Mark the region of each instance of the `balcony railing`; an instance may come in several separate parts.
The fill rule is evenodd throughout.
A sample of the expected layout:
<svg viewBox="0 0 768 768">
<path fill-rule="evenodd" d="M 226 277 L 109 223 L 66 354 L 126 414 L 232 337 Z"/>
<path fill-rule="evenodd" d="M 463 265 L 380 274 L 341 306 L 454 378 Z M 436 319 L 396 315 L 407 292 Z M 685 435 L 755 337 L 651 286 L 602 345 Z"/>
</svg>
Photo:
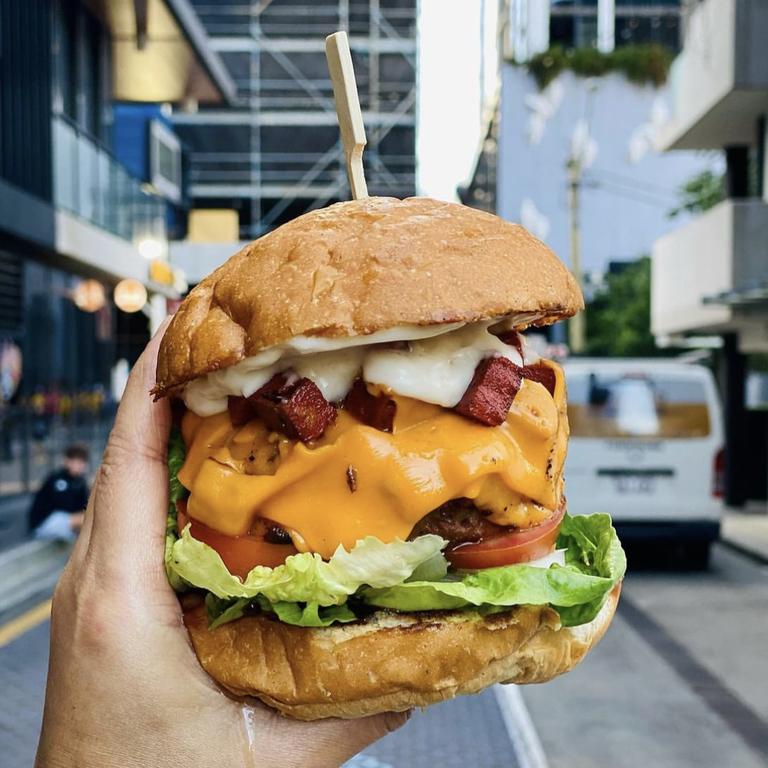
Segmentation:
<svg viewBox="0 0 768 768">
<path fill-rule="evenodd" d="M 162 199 L 143 190 L 141 182 L 130 174 L 106 149 L 62 115 L 53 117 L 54 201 L 56 206 L 124 239 L 131 240 L 149 232 L 159 235 L 158 229 L 164 226 L 165 205 Z"/>
</svg>

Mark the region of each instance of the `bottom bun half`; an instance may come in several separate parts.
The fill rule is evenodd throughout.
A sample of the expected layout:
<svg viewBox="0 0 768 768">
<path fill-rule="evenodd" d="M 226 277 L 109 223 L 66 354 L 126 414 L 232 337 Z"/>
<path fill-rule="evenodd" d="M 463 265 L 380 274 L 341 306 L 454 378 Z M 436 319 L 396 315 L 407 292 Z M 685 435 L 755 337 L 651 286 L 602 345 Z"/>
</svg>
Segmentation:
<svg viewBox="0 0 768 768">
<path fill-rule="evenodd" d="M 590 624 L 561 629 L 557 613 L 549 607 L 521 606 L 485 617 L 471 610 L 413 614 L 379 611 L 364 621 L 316 629 L 291 626 L 262 615 L 248 616 L 209 631 L 204 606 L 186 604 L 184 619 L 199 660 L 209 675 L 234 696 L 254 696 L 287 716 L 304 721 L 329 717 L 356 718 L 387 711 L 400 711 L 432 704 L 463 694 L 476 693 L 495 683 L 542 683 L 573 668 L 600 639 L 611 622 L 621 590 L 617 584 L 597 616 Z"/>
</svg>

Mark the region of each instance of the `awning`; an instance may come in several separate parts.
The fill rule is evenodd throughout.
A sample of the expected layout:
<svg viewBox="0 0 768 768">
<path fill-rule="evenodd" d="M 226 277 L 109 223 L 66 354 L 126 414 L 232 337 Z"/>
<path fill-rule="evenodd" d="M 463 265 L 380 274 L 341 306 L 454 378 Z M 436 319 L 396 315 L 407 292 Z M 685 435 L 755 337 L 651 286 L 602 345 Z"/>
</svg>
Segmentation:
<svg viewBox="0 0 768 768">
<path fill-rule="evenodd" d="M 111 33 L 112 47 L 113 98 L 117 100 L 156 103 L 165 102 L 178 103 L 191 100 L 203 103 L 233 103 L 236 87 L 218 54 L 212 50 L 206 32 L 188 0 L 86 0 L 87 4 L 102 20 Z"/>
</svg>

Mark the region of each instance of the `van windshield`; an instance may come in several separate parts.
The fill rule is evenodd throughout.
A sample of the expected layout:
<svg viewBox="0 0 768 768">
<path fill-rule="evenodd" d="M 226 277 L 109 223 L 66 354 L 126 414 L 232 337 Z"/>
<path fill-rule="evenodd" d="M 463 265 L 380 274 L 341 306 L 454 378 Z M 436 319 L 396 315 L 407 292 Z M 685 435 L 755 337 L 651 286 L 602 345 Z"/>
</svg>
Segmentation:
<svg viewBox="0 0 768 768">
<path fill-rule="evenodd" d="M 567 374 L 568 396 L 568 412 L 571 434 L 576 437 L 637 438 L 705 438 L 710 432 L 710 419 L 704 384 L 698 380 L 660 374 L 611 373 L 581 372 Z"/>
</svg>

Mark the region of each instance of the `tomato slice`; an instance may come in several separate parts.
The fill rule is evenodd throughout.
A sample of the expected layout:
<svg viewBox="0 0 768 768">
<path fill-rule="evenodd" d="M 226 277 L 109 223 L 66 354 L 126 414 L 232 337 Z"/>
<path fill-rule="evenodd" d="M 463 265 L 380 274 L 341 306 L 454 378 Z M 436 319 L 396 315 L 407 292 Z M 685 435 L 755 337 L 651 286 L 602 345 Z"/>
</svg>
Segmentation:
<svg viewBox="0 0 768 768">
<path fill-rule="evenodd" d="M 446 551 L 446 557 L 455 568 L 473 570 L 529 562 L 545 556 L 553 551 L 565 509 L 560 509 L 544 522 L 531 528 L 518 530 L 478 542 L 461 544 Z"/>
<path fill-rule="evenodd" d="M 240 536 L 229 536 L 209 527 L 186 514 L 186 499 L 183 504 L 179 503 L 177 507 L 178 527 L 180 531 L 189 523 L 191 524 L 190 534 L 196 539 L 205 543 L 214 549 L 220 556 L 230 572 L 244 579 L 253 567 L 259 565 L 274 567 L 283 564 L 287 557 L 298 552 L 292 544 L 275 544 L 264 540 L 263 536 L 248 534 Z"/>
</svg>

